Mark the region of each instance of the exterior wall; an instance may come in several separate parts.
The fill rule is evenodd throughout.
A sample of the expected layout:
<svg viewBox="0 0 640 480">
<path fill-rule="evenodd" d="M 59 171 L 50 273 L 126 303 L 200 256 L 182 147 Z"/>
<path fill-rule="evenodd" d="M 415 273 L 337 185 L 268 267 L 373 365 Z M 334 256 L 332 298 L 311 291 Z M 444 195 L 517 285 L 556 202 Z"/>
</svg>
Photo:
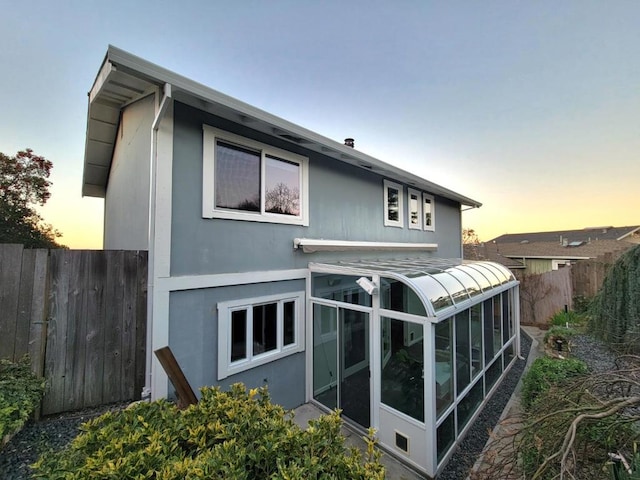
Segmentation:
<svg viewBox="0 0 640 480">
<path fill-rule="evenodd" d="M 430 253 L 435 257 L 460 257 L 461 245 L 460 204 L 439 197 L 435 198 L 435 232 L 411 230 L 406 226 L 402 228 L 384 227 L 383 176 L 348 165 L 282 140 L 277 139 L 176 102 L 174 120 L 174 146 L 171 251 L 171 276 L 298 268 L 306 268 L 309 261 L 328 261 L 348 258 L 409 256 L 407 253 L 325 253 L 307 254 L 293 250 L 293 239 L 299 237 L 347 240 L 393 242 L 438 243 L 438 251 Z M 202 124 L 209 125 L 309 157 L 309 187 L 310 221 L 308 227 L 300 226 L 202 218 Z M 406 215 L 406 184 L 404 214 Z"/>
<path fill-rule="evenodd" d="M 169 311 L 170 318 L 169 335 L 169 344 L 186 377 L 196 392 L 200 387 L 220 385 L 225 388 L 234 383 L 241 382 L 250 388 L 268 385 L 273 401 L 282 405 L 286 408 L 293 408 L 305 402 L 305 353 L 297 353 L 228 377 L 219 382 L 217 378 L 218 366 L 218 329 L 217 302 L 306 290 L 304 280 L 297 280 L 215 288 L 171 292 Z"/>
<path fill-rule="evenodd" d="M 526 267 L 525 272 L 528 274 L 539 274 L 547 272 L 552 271 L 552 260 L 548 259 L 526 259 L 525 262 Z"/>
<path fill-rule="evenodd" d="M 105 199 L 104 216 L 104 249 L 148 250 L 149 211 L 150 163 L 151 130 L 155 109 L 154 103 L 155 97 L 150 95 L 126 107 L 122 114 L 113 155 Z"/>
</svg>

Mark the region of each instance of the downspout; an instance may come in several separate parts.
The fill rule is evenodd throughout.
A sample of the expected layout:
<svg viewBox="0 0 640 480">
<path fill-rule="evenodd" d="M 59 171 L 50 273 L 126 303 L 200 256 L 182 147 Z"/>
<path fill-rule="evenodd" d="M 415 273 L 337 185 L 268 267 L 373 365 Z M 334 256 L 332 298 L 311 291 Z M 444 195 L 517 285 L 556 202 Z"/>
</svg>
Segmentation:
<svg viewBox="0 0 640 480">
<path fill-rule="evenodd" d="M 155 117 L 152 124 L 151 135 L 150 176 L 149 212 L 148 251 L 147 307 L 146 352 L 145 381 L 145 385 L 141 393 L 142 400 L 150 400 L 151 396 L 151 385 L 153 353 L 152 351 L 153 327 L 154 286 L 155 274 L 155 246 L 156 182 L 157 158 L 157 134 L 160 124 L 163 119 L 172 96 L 172 85 L 166 82 L 163 89 L 163 96 L 157 109 Z"/>
</svg>

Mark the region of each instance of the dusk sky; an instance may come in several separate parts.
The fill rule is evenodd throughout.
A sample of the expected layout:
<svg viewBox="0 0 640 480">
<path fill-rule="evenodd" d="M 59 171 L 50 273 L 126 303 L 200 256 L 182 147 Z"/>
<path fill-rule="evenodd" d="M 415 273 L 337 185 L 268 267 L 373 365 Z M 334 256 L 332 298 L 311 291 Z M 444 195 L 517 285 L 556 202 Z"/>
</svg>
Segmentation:
<svg viewBox="0 0 640 480">
<path fill-rule="evenodd" d="M 94 2 L 89 0 L 60 2 L 24 0 L 4 3 L 0 20 L 0 152 L 11 155 L 28 146 L 54 162 L 52 198 L 42 212 L 46 221 L 65 234 L 60 241 L 72 248 L 102 248 L 103 201 L 80 197 L 86 126 L 87 95 L 110 44 L 339 142 L 353 136 L 357 149 L 479 201 L 483 207 L 463 213 L 463 227 L 474 228 L 483 241 L 505 233 L 640 224 L 640 0 L 472 1 L 210 1 Z"/>
</svg>

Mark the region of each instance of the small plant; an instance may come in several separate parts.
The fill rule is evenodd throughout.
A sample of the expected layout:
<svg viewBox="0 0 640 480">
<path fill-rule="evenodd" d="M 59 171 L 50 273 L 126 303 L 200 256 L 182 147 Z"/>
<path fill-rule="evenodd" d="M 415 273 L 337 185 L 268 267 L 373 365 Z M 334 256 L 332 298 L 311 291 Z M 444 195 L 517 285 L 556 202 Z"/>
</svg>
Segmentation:
<svg viewBox="0 0 640 480">
<path fill-rule="evenodd" d="M 106 414 L 83 425 L 80 434 L 70 446 L 60 452 L 43 455 L 33 466 L 35 478 L 47 479 L 128 478 L 165 480 L 227 478 L 234 480 L 332 478 L 367 479 L 384 479 L 384 467 L 379 463 L 380 453 L 374 446 L 375 442 L 372 430 L 365 439 L 369 447 L 364 457 L 357 448 L 346 448 L 340 431 L 341 420 L 337 411 L 310 422 L 305 431 L 294 423 L 291 415 L 281 407 L 271 403 L 266 387 L 248 390 L 241 384 L 234 384 L 229 392 L 222 392 L 219 387 L 202 389 L 200 402 L 182 411 L 166 401 L 136 404 L 123 411 Z"/>
<path fill-rule="evenodd" d="M 570 310 L 568 311 L 562 311 L 558 312 L 551 317 L 550 322 L 551 326 L 570 327 L 578 327 L 583 325 L 585 321 L 585 317 L 577 313 L 574 311 Z"/>
<path fill-rule="evenodd" d="M 542 357 L 535 360 L 523 378 L 522 403 L 525 408 L 529 408 L 543 392 L 547 391 L 552 385 L 556 385 L 567 379 L 587 372 L 587 367 L 585 363 L 580 360 L 571 358 L 567 359 L 557 359 L 549 357 Z"/>
<path fill-rule="evenodd" d="M 0 440 L 20 430 L 31 415 L 40 402 L 44 391 L 44 380 L 35 376 L 32 372 L 29 358 L 26 356 L 15 363 L 5 359 L 0 360 Z"/>
</svg>

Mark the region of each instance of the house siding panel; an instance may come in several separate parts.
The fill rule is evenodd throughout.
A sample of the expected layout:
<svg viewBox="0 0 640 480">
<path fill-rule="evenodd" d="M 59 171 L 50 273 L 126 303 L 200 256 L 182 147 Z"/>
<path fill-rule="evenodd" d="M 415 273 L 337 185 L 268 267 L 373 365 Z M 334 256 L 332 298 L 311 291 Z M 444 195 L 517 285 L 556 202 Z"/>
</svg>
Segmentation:
<svg viewBox="0 0 640 480">
<path fill-rule="evenodd" d="M 218 364 L 217 356 L 218 340 L 218 317 L 217 306 L 218 302 L 306 290 L 304 280 L 245 285 L 171 292 L 170 297 L 169 313 L 171 320 L 169 330 L 169 344 L 186 377 L 195 391 L 204 386 L 220 385 L 225 389 L 233 383 L 242 382 L 251 388 L 268 384 L 273 400 L 287 408 L 293 408 L 305 402 L 305 353 L 297 353 L 228 377 L 219 382 L 217 378 Z"/>
<path fill-rule="evenodd" d="M 150 163 L 151 128 L 154 115 L 154 96 L 148 96 L 126 107 L 121 117 L 111 165 L 104 206 L 104 249 L 148 250 Z"/>
<path fill-rule="evenodd" d="M 460 237 L 460 205 L 454 202 L 436 196 L 436 232 L 385 227 L 383 223 L 383 176 L 335 160 L 282 140 L 277 139 L 182 104 L 176 102 L 174 121 L 174 147 L 171 275 L 189 275 L 301 268 L 306 268 L 309 261 L 328 261 L 349 258 L 373 258 L 407 256 L 404 252 L 330 253 L 305 254 L 293 250 L 293 239 L 299 237 L 365 241 L 426 243 L 438 243 L 439 249 L 431 254 L 440 257 L 460 257 L 460 242 L 450 240 Z M 202 127 L 203 123 L 309 157 L 309 187 L 310 221 L 308 227 L 218 219 L 202 219 Z"/>
</svg>

